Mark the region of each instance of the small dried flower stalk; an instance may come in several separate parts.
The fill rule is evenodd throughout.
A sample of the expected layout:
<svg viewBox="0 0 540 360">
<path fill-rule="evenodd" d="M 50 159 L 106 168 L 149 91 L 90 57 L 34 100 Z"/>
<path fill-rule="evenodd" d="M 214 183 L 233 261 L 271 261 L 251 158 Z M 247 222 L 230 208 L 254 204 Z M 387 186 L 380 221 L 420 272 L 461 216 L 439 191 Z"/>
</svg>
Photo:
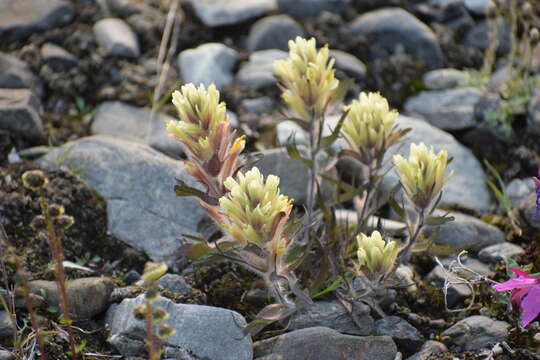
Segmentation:
<svg viewBox="0 0 540 360">
<path fill-rule="evenodd" d="M 347 84 L 340 85 L 339 80 L 335 78 L 333 69 L 334 59 L 329 59 L 329 50 L 326 45 L 317 52 L 315 38 L 308 40 L 298 37 L 293 41 L 289 40 L 289 57 L 286 59 L 274 61 L 274 71 L 279 81 L 279 86 L 283 91 L 282 98 L 303 120 L 308 121 L 321 118 L 330 106 L 334 105 L 341 101 L 345 94 L 347 88 Z"/>
<path fill-rule="evenodd" d="M 168 133 L 183 144 L 184 150 L 188 158 L 186 163 L 188 172 L 194 177 L 207 186 L 210 196 L 217 198 L 221 196 L 226 192 L 223 185 L 225 179 L 235 174 L 239 166 L 238 159 L 245 146 L 244 137 L 235 138 L 235 132 L 231 130 L 226 111 L 225 103 L 219 101 L 220 93 L 212 83 L 207 89 L 201 84 L 198 89 L 192 83 L 182 86 L 181 90 L 173 93 L 173 103 L 177 109 L 180 121 L 170 121 L 166 123 Z"/>
<path fill-rule="evenodd" d="M 382 239 L 381 235 L 378 231 L 374 231 L 370 236 L 360 233 L 357 237 L 358 248 L 357 253 L 358 263 L 355 263 L 356 272 L 363 275 L 370 280 L 375 282 L 382 281 L 391 274 L 395 267 L 395 263 L 399 252 L 399 247 L 397 241 L 386 241 Z"/>
<path fill-rule="evenodd" d="M 439 194 L 448 178 L 445 174 L 448 161 L 448 155 L 445 149 L 441 150 L 438 154 L 435 154 L 433 147 L 429 148 L 423 143 L 417 144 L 412 143 L 410 147 L 410 152 L 408 160 L 399 155 L 394 155 L 394 163 L 399 173 L 401 183 L 407 196 L 415 205 L 418 209 L 426 209 Z"/>
<path fill-rule="evenodd" d="M 348 112 L 341 130 L 349 146 L 350 150 L 345 152 L 345 155 L 352 156 L 364 164 L 369 165 L 376 161 L 381 162 L 385 152 L 388 148 L 397 143 L 407 130 L 398 130 L 395 125 L 395 121 L 398 115 L 397 110 L 390 110 L 387 100 L 378 93 L 367 93 L 361 92 L 358 98 L 344 109 Z"/>
</svg>

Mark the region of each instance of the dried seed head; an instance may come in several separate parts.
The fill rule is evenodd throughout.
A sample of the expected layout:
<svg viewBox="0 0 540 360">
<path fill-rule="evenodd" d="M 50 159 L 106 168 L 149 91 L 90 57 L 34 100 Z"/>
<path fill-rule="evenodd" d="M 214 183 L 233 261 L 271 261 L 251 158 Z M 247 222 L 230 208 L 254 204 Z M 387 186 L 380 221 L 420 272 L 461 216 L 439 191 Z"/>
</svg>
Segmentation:
<svg viewBox="0 0 540 360">
<path fill-rule="evenodd" d="M 62 216 L 58 216 L 55 220 L 55 223 L 64 229 L 69 229 L 74 223 L 74 219 L 72 216 L 64 215 L 60 215 Z"/>
<path fill-rule="evenodd" d="M 61 215 L 63 215 L 65 210 L 63 206 L 58 204 L 49 204 L 47 208 L 48 215 L 52 218 L 55 218 Z"/>
<path fill-rule="evenodd" d="M 169 316 L 169 313 L 163 308 L 159 306 L 155 306 L 154 308 L 153 306 L 153 318 L 158 322 L 166 320 Z"/>
<path fill-rule="evenodd" d="M 23 185 L 27 188 L 32 190 L 37 191 L 41 189 L 47 185 L 48 181 L 44 174 L 41 170 L 33 170 L 29 171 L 26 171 L 22 176 Z"/>
<path fill-rule="evenodd" d="M 44 230 L 46 227 L 46 220 L 45 216 L 41 215 L 38 215 L 34 217 L 35 218 L 31 221 L 30 225 L 34 230 L 39 231 Z"/>
<path fill-rule="evenodd" d="M 139 320 L 144 320 L 146 316 L 147 312 L 147 306 L 144 304 L 143 304 L 133 308 L 133 313 L 135 318 Z"/>
<path fill-rule="evenodd" d="M 158 330 L 158 334 L 157 334 L 160 339 L 163 339 L 171 336 L 175 334 L 176 332 L 176 330 L 169 325 L 165 323 L 161 323 Z"/>
</svg>

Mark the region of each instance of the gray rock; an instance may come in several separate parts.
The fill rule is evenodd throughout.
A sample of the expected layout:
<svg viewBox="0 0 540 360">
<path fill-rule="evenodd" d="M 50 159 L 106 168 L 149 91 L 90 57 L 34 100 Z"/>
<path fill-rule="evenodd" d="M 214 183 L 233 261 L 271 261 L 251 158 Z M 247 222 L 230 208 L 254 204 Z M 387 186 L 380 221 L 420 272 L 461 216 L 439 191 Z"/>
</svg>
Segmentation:
<svg viewBox="0 0 540 360">
<path fill-rule="evenodd" d="M 220 43 L 206 43 L 195 48 L 182 51 L 178 57 L 178 65 L 184 83 L 193 83 L 197 86 L 202 83 L 208 86 L 213 82 L 217 88 L 222 88 L 232 82 L 233 78 L 232 71 L 236 63 L 238 56 L 236 51 Z"/>
<path fill-rule="evenodd" d="M 305 359 L 316 360 L 341 359 L 358 360 L 394 360 L 397 354 L 397 350 L 396 346 L 391 338 L 387 336 L 378 337 L 374 336 L 360 337 L 348 335 L 344 335 L 332 329 L 321 327 L 313 327 L 294 331 L 268 339 L 259 341 L 254 344 L 254 351 L 255 359 L 276 359 L 299 360 Z M 268 357 L 271 353 L 274 357 Z"/>
<path fill-rule="evenodd" d="M 425 280 L 434 284 L 442 289 L 442 288 L 446 279 L 452 284 L 448 288 L 447 297 L 447 301 L 450 308 L 460 306 L 466 298 L 470 298 L 472 294 L 469 286 L 463 283 L 458 277 L 465 279 L 470 279 L 475 276 L 469 272 L 463 271 L 458 271 L 457 274 L 445 272 L 447 271 L 450 264 L 454 259 L 450 258 L 442 259 L 441 262 L 445 268 L 444 270 L 439 264 L 426 276 Z M 464 258 L 462 262 L 465 266 L 477 273 L 484 276 L 492 276 L 494 273 L 490 270 L 489 266 L 473 258 Z"/>
<path fill-rule="evenodd" d="M 268 113 L 274 110 L 274 100 L 270 97 L 265 96 L 252 99 L 246 99 L 242 100 L 240 105 L 243 110 L 248 113 L 255 114 L 259 114 Z"/>
<path fill-rule="evenodd" d="M 50 66 L 53 70 L 57 72 L 66 71 L 76 66 L 80 60 L 75 56 L 67 51 L 63 48 L 55 44 L 51 43 L 45 43 L 41 48 L 41 56 L 44 63 Z"/>
<path fill-rule="evenodd" d="M 198 224 L 206 217 L 195 198 L 177 198 L 173 190 L 177 177 L 191 186 L 197 186 L 194 180 L 185 171 L 184 165 L 144 145 L 120 139 L 97 135 L 81 139 L 66 144 L 50 152 L 38 162 L 47 168 L 56 168 L 58 156 L 65 156 L 63 166 L 80 168 L 79 176 L 107 200 L 108 228 L 112 235 L 136 248 L 144 250 L 153 261 L 164 262 L 171 266 L 176 263 L 181 256 L 179 252 L 181 245 L 177 238 L 183 234 L 198 235 Z"/>
<path fill-rule="evenodd" d="M 109 307 L 106 312 L 103 320 L 104 324 L 110 328 L 114 318 L 114 315 L 119 305 L 118 303 L 112 303 Z"/>
<path fill-rule="evenodd" d="M 527 129 L 532 132 L 536 134 L 540 135 L 540 88 L 537 88 L 532 98 L 529 103 L 528 110 L 527 125 Z"/>
<path fill-rule="evenodd" d="M 122 19 L 116 18 L 105 18 L 95 23 L 93 29 L 96 40 L 100 47 L 104 48 L 108 56 L 117 56 L 131 58 L 137 58 L 140 54 L 140 50 L 136 34 L 133 31 Z"/>
<path fill-rule="evenodd" d="M 398 348 L 402 348 L 409 353 L 417 351 L 423 343 L 423 335 L 414 327 L 405 320 L 397 316 L 387 316 L 380 319 L 375 322 L 375 330 L 377 335 L 382 335 L 391 336 L 395 342 Z"/>
<path fill-rule="evenodd" d="M 522 216 L 527 224 L 531 226 L 535 229 L 540 230 L 540 214 L 537 214 L 536 207 L 536 193 L 531 193 L 527 198 L 522 201 L 518 207 L 519 212 Z"/>
<path fill-rule="evenodd" d="M 8 351 L 2 350 L 0 350 L 0 360 L 15 360 L 15 355 L 12 353 Z"/>
<path fill-rule="evenodd" d="M 276 0 L 188 0 L 189 4 L 193 7 L 198 18 L 202 21 L 204 25 L 212 27 L 237 24 L 264 15 L 277 9 Z"/>
<path fill-rule="evenodd" d="M 106 135 L 144 143 L 170 156 L 177 157 L 183 154 L 182 148 L 179 142 L 168 136 L 165 125 L 165 121 L 176 119 L 164 114 L 157 113 L 151 126 L 149 124 L 151 112 L 150 110 L 138 108 L 124 103 L 123 102 L 102 102 L 97 108 L 94 114 L 91 128 L 92 134 Z"/>
<path fill-rule="evenodd" d="M 430 90 L 443 90 L 457 87 L 466 84 L 469 79 L 469 75 L 465 72 L 458 70 L 450 68 L 444 68 L 430 71 L 424 74 L 423 78 L 423 82 L 425 87 Z"/>
<path fill-rule="evenodd" d="M 468 31 L 466 33 L 463 41 L 465 45 L 474 47 L 478 48 L 483 51 L 487 49 L 489 45 L 488 30 L 487 21 L 483 21 L 478 23 Z M 498 23 L 499 45 L 497 52 L 502 54 L 506 54 L 510 51 L 511 37 L 509 26 L 506 22 L 499 18 Z"/>
<path fill-rule="evenodd" d="M 464 0 L 464 4 L 467 9 L 472 13 L 475 15 L 482 16 L 486 16 L 487 14 L 487 9 L 489 4 L 491 0 Z"/>
<path fill-rule="evenodd" d="M 479 259 L 485 262 L 490 263 L 496 263 L 502 260 L 512 258 L 524 254 L 525 251 L 520 246 L 507 242 L 503 242 L 505 243 L 496 244 L 486 247 L 478 253 Z"/>
<path fill-rule="evenodd" d="M 111 279 L 103 277 L 91 277 L 72 280 L 67 283 L 67 294 L 70 313 L 73 320 L 87 320 L 98 314 L 102 313 L 108 308 L 110 296 L 114 288 L 114 285 Z M 44 297 L 48 306 L 52 306 L 59 309 L 59 295 L 56 282 L 52 281 L 38 280 L 29 282 L 29 287 L 31 292 L 37 295 L 41 295 L 45 293 Z"/>
<path fill-rule="evenodd" d="M 386 8 L 365 13 L 359 16 L 351 23 L 346 26 L 344 31 L 346 36 L 353 37 L 362 36 L 373 42 L 374 46 L 393 52 L 398 47 L 402 46 L 406 52 L 411 54 L 420 60 L 430 69 L 440 68 L 443 64 L 443 55 L 435 35 L 428 26 L 406 11 L 400 8 Z"/>
<path fill-rule="evenodd" d="M 364 63 L 359 59 L 355 56 L 344 51 L 338 50 L 330 50 L 330 57 L 335 58 L 335 68 L 340 70 L 359 81 L 365 80 L 366 72 L 366 67 Z"/>
<path fill-rule="evenodd" d="M 295 204 L 299 205 L 305 202 L 307 198 L 309 175 L 307 167 L 299 161 L 289 157 L 286 150 L 277 148 L 260 152 L 263 156 L 262 159 L 255 163 L 254 166 L 258 167 L 261 172 L 265 177 L 271 174 L 280 177 L 280 189 L 281 193 L 286 195 L 293 199 Z M 328 181 L 324 181 L 322 185 L 322 197 L 326 199 L 332 196 L 334 188 Z M 325 160 L 325 154 L 320 153 L 319 162 Z M 336 173 L 331 171 L 327 175 L 336 177 Z"/>
<path fill-rule="evenodd" d="M 190 294 L 193 290 L 193 289 L 185 280 L 182 276 L 175 274 L 166 274 L 160 278 L 156 283 L 156 284 L 162 288 L 167 289 L 182 295 L 186 296 Z"/>
<path fill-rule="evenodd" d="M 525 179 L 513 179 L 507 186 L 506 190 L 506 194 L 508 197 L 513 208 L 517 206 L 532 193 L 535 191 L 535 185 L 533 181 L 529 178 Z"/>
<path fill-rule="evenodd" d="M 0 4 L 0 42 L 22 40 L 36 32 L 40 32 L 67 24 L 72 20 L 75 13 L 74 7 L 70 2 L 62 0 L 3 0 Z"/>
<path fill-rule="evenodd" d="M 6 311 L 0 310 L 0 339 L 3 339 L 8 338 L 13 336 L 17 330 L 15 325 L 11 320 L 10 316 Z"/>
<path fill-rule="evenodd" d="M 176 330 L 175 334 L 163 340 L 164 357 L 179 358 L 190 360 L 202 359 L 215 360 L 251 360 L 253 356 L 251 337 L 243 335 L 241 326 L 246 324 L 245 320 L 240 314 L 227 309 L 198 305 L 176 304 L 168 299 L 160 297 L 152 305 L 164 307 L 170 316 L 165 322 L 170 325 Z M 135 319 L 133 312 L 134 307 L 145 303 L 144 294 L 134 299 L 124 299 L 115 311 L 108 340 L 123 356 L 135 356 L 140 354 L 145 350 L 146 326 L 144 321 Z"/>
<path fill-rule="evenodd" d="M 132 15 L 139 14 L 150 11 L 149 6 L 142 2 L 135 1 L 129 0 L 107 0 L 108 5 L 112 11 L 122 17 L 128 17 Z"/>
<path fill-rule="evenodd" d="M 45 142 L 45 133 L 43 129 L 42 121 L 40 115 L 41 105 L 39 99 L 28 89 L 0 89 L 0 129 L 5 129 L 14 133 L 24 138 L 37 142 Z"/>
<path fill-rule="evenodd" d="M 433 232 L 438 231 L 437 243 L 442 244 L 449 245 L 457 250 L 461 249 L 474 252 L 477 252 L 487 246 L 505 242 L 505 234 L 495 226 L 486 223 L 474 217 L 459 213 L 450 213 L 449 215 L 454 217 L 454 221 L 449 222 L 439 226 L 426 226 L 424 234 L 429 237 Z M 442 215 L 442 212 L 435 215 Z"/>
<path fill-rule="evenodd" d="M 423 345 L 420 351 L 406 359 L 409 360 L 427 360 L 430 356 L 446 352 L 448 351 L 447 347 L 442 343 L 437 341 L 427 340 Z"/>
<path fill-rule="evenodd" d="M 134 284 L 141 279 L 141 274 L 137 271 L 134 268 L 124 275 L 123 280 L 124 283 L 129 286 Z"/>
<path fill-rule="evenodd" d="M 301 310 L 294 314 L 288 321 L 288 329 L 295 330 L 313 327 L 324 327 L 336 330 L 341 333 L 355 335 L 369 335 L 373 332 L 374 326 L 374 321 L 370 314 L 370 307 L 362 303 L 354 303 L 353 308 L 353 315 L 351 315 L 339 301 L 335 300 L 329 301 L 317 301 L 312 305 Z M 356 316 L 357 322 L 353 320 L 352 316 Z"/>
<path fill-rule="evenodd" d="M 303 18 L 316 17 L 325 11 L 337 13 L 343 12 L 351 1 L 349 0 L 277 0 L 278 5 L 280 12 L 290 15 L 296 18 Z"/>
<path fill-rule="evenodd" d="M 302 127 L 295 122 L 291 120 L 286 120 L 279 123 L 276 127 L 276 135 L 278 144 L 284 146 L 288 145 L 293 142 L 298 145 L 307 145 L 308 143 L 307 135 L 306 131 L 302 129 Z"/>
<path fill-rule="evenodd" d="M 506 340 L 510 326 L 507 322 L 493 320 L 489 317 L 476 315 L 478 316 L 472 316 L 460 321 L 442 333 L 442 338 L 445 343 L 457 346 L 461 351 L 468 351 L 489 348 L 496 343 L 501 342 Z"/>
<path fill-rule="evenodd" d="M 273 73 L 273 61 L 286 58 L 289 55 L 284 51 L 272 49 L 274 50 L 265 50 L 254 52 L 249 56 L 249 61 L 242 64 L 236 76 L 236 81 L 240 84 L 245 85 L 253 89 L 259 89 L 268 86 L 273 86 L 276 82 Z"/>
<path fill-rule="evenodd" d="M 461 130 L 475 126 L 474 107 L 482 95 L 482 91 L 476 88 L 456 88 L 447 90 L 435 91 L 424 91 L 408 99 L 404 105 L 405 113 L 410 116 L 424 119 L 433 125 L 445 130 Z"/>
<path fill-rule="evenodd" d="M 0 53 L 0 88 L 19 89 L 23 88 L 32 89 L 39 97 L 43 97 L 43 85 L 40 79 L 28 68 L 27 64 L 16 57 L 5 53 Z"/>
<path fill-rule="evenodd" d="M 292 18 L 287 15 L 273 15 L 261 19 L 254 23 L 250 30 L 247 41 L 247 49 L 250 51 L 255 51 L 269 49 L 278 49 L 288 51 L 288 41 L 296 38 L 297 36 L 304 37 L 305 33 L 301 26 Z"/>
<path fill-rule="evenodd" d="M 411 142 L 423 142 L 434 147 L 436 151 L 446 148 L 453 161 L 448 165 L 449 170 L 453 170 L 453 174 L 444 187 L 442 199 L 440 205 L 458 204 L 463 207 L 480 211 L 488 211 L 491 206 L 490 194 L 486 185 L 486 177 L 480 164 L 471 151 L 462 145 L 451 135 L 423 121 L 400 115 L 397 120 L 397 125 L 402 128 L 413 128 L 402 140 L 401 145 L 390 148 L 384 159 L 385 163 L 391 163 L 393 155 L 398 153 L 404 156 L 408 157 Z M 387 191 L 399 181 L 395 170 L 391 170 L 382 181 L 383 188 Z"/>
</svg>

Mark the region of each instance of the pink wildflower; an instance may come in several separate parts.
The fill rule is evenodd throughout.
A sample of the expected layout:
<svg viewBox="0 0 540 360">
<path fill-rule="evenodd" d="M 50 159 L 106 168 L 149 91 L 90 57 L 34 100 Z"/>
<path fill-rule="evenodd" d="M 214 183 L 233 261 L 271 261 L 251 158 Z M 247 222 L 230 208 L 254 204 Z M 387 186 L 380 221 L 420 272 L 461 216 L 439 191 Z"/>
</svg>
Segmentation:
<svg viewBox="0 0 540 360">
<path fill-rule="evenodd" d="M 520 323 L 522 327 L 526 326 L 540 314 L 540 278 L 535 278 L 518 268 L 510 267 L 510 270 L 518 276 L 505 282 L 491 286 L 498 291 L 503 291 L 512 290 L 512 301 L 522 309 L 522 317 Z"/>
</svg>

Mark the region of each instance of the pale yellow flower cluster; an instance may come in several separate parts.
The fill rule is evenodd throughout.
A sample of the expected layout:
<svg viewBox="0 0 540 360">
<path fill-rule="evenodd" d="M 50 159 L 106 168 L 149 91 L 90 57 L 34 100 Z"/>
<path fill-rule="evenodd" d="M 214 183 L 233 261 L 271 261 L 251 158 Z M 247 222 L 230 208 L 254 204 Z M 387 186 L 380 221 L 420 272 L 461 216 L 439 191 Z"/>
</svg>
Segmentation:
<svg viewBox="0 0 540 360">
<path fill-rule="evenodd" d="M 342 131 L 351 149 L 358 153 L 358 159 L 368 165 L 373 161 L 381 157 L 387 149 L 398 141 L 401 135 L 394 126 L 395 121 L 398 115 L 397 110 L 390 110 L 387 100 L 378 93 L 367 93 L 361 92 L 358 98 L 354 100 L 345 109 L 348 113 L 342 127 Z"/>
<path fill-rule="evenodd" d="M 394 164 L 398 170 L 402 186 L 410 200 L 420 209 L 426 209 L 441 191 L 448 178 L 445 174 L 448 161 L 448 155 L 445 149 L 436 154 L 433 147 L 429 148 L 423 143 L 417 144 L 412 143 L 410 147 L 410 152 L 408 160 L 399 155 L 394 155 Z"/>
<path fill-rule="evenodd" d="M 206 89 L 202 83 L 197 89 L 191 82 L 181 87 L 181 91 L 175 90 L 172 95 L 172 101 L 177 109 L 180 121 L 175 121 L 171 120 L 166 123 L 167 131 L 180 141 L 201 159 L 209 159 L 214 153 L 220 140 L 217 136 L 219 124 L 227 122 L 225 102 L 219 102 L 220 94 L 213 83 Z"/>
<path fill-rule="evenodd" d="M 386 241 L 382 239 L 381 235 L 378 231 L 374 231 L 371 236 L 360 233 L 357 237 L 358 248 L 357 252 L 358 264 L 356 264 L 357 271 L 362 273 L 371 280 L 378 280 L 390 273 L 393 267 L 399 251 L 399 247 L 397 241 Z"/>
<path fill-rule="evenodd" d="M 342 99 L 346 90 L 334 76 L 335 70 L 333 69 L 334 59 L 329 59 L 329 49 L 326 45 L 317 52 L 315 38 L 309 40 L 298 37 L 293 41 L 289 40 L 289 58 L 275 61 L 273 66 L 283 92 L 282 97 L 287 104 L 304 120 L 311 121 L 324 115 L 329 106 L 334 105 Z"/>
<path fill-rule="evenodd" d="M 286 196 L 279 194 L 279 177 L 270 174 L 265 181 L 258 168 L 255 167 L 243 174 L 239 173 L 236 180 L 230 177 L 225 181 L 225 186 L 230 192 L 219 199 L 220 210 L 226 220 L 224 226 L 231 237 L 243 245 L 250 243 L 268 251 L 272 254 L 281 255 L 284 245 L 282 241 L 283 228 L 292 208 L 292 201 Z"/>
</svg>

